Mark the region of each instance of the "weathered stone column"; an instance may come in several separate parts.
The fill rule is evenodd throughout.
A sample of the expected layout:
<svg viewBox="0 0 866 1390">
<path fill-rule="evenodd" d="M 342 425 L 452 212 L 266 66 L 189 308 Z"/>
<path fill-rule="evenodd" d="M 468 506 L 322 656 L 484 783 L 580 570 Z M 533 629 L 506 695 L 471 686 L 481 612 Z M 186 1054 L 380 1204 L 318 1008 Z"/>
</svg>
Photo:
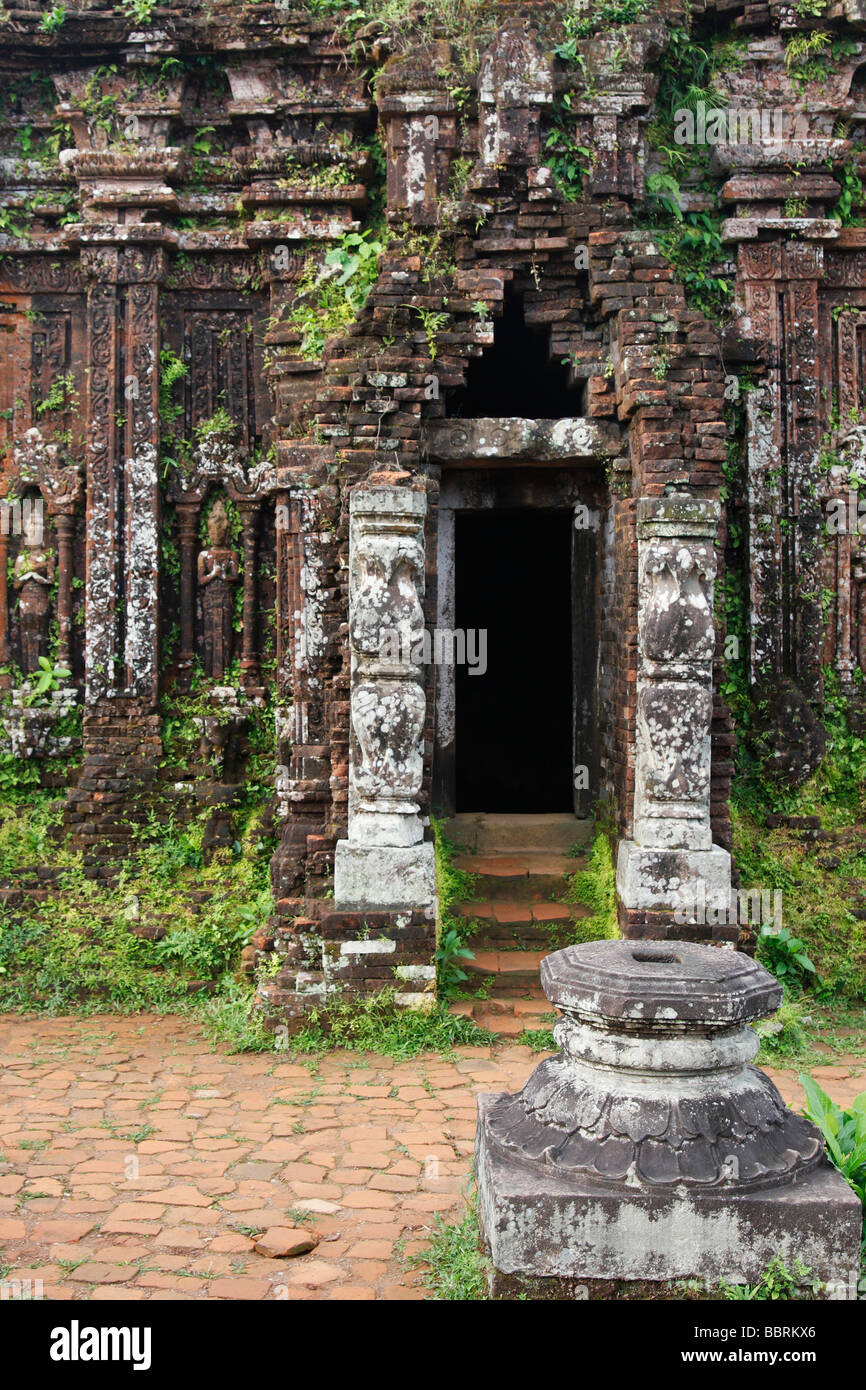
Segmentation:
<svg viewBox="0 0 866 1390">
<path fill-rule="evenodd" d="M 72 582 L 73 570 L 74 517 L 71 511 L 57 511 L 54 516 L 58 550 L 58 590 L 57 601 L 58 645 L 57 662 L 60 667 L 71 669 Z"/>
<path fill-rule="evenodd" d="M 8 559 L 9 521 L 7 512 L 0 525 L 0 665 L 4 665 L 10 660 L 8 594 L 7 571 Z M 9 675 L 0 675 L 0 689 L 7 688 L 11 682 Z"/>
<path fill-rule="evenodd" d="M 632 839 L 620 842 L 616 886 L 625 912 L 691 910 L 698 900 L 697 883 L 703 882 L 707 904 L 717 911 L 728 906 L 730 891 L 730 855 L 712 842 L 710 822 L 710 736 L 713 704 L 712 677 L 714 646 L 713 589 L 716 570 L 715 541 L 721 504 L 680 493 L 639 500 L 637 518 L 638 546 L 638 657 L 635 789 Z"/>
<path fill-rule="evenodd" d="M 417 797 L 422 784 L 424 731 L 426 704 L 421 666 L 415 661 L 415 649 L 423 634 L 425 492 L 397 481 L 393 475 L 378 474 L 352 492 L 350 507 L 349 629 L 351 653 L 351 713 L 349 838 L 337 844 L 335 872 L 335 906 L 339 909 L 423 908 L 433 902 L 435 894 L 433 845 L 424 841 Z"/>
<path fill-rule="evenodd" d="M 82 248 L 82 261 L 88 276 L 88 407 L 90 423 L 87 463 L 88 524 L 87 529 L 87 704 L 105 697 L 132 696 L 156 704 L 158 685 L 159 621 L 159 535 L 161 510 L 157 468 L 159 432 L 158 399 L 159 326 L 158 315 L 159 285 L 165 275 L 165 256 L 161 246 L 106 245 L 96 232 L 84 227 L 76 233 Z M 157 240 L 161 231 L 155 227 L 147 233 Z M 126 365 L 123 380 L 118 366 L 122 359 Z"/>
<path fill-rule="evenodd" d="M 197 496 L 195 500 L 178 502 L 176 511 L 177 517 L 180 554 L 180 634 L 178 664 L 178 686 L 183 691 L 189 691 L 194 651 L 195 589 L 195 573 L 200 507 L 200 500 Z"/>
<path fill-rule="evenodd" d="M 241 513 L 244 560 L 243 589 L 243 612 L 241 677 L 244 688 L 258 688 L 261 684 L 258 649 L 256 613 L 257 607 L 257 561 L 260 515 L 260 503 L 255 501 L 242 501 L 237 504 Z"/>
</svg>

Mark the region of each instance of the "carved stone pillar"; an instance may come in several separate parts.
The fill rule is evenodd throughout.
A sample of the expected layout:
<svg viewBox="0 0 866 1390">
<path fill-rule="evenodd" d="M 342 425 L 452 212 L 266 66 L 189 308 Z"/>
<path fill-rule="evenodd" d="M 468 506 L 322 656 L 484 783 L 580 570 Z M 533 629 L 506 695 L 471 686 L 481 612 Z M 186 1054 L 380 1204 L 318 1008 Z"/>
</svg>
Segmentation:
<svg viewBox="0 0 866 1390">
<path fill-rule="evenodd" d="M 242 683 L 246 689 L 258 689 L 261 684 L 258 647 L 256 614 L 257 608 L 257 563 L 260 509 L 260 503 L 252 501 L 242 501 L 237 504 L 241 515 L 244 562 L 243 583 L 243 620 L 241 665 Z"/>
<path fill-rule="evenodd" d="M 0 530 L 0 665 L 6 664 L 10 658 L 7 566 L 8 562 L 8 532 L 5 525 L 1 525 Z M 0 675 L 0 689 L 9 687 L 11 678 L 7 675 Z M 8 512 L 4 518 L 8 525 Z"/>
<path fill-rule="evenodd" d="M 401 82 L 400 60 L 394 60 L 385 70 L 386 76 L 379 109 L 387 134 L 387 205 L 390 214 L 406 216 L 414 226 L 433 226 L 439 218 L 439 205 L 448 188 L 449 160 L 458 140 L 455 106 L 445 87 L 418 92 L 415 72 L 404 74 Z M 407 77 L 411 85 L 409 91 L 399 90 Z"/>
<path fill-rule="evenodd" d="M 200 501 L 198 497 L 194 501 L 178 502 L 177 507 L 178 533 L 180 553 L 180 634 L 178 664 L 178 686 L 183 691 L 189 691 L 195 643 L 195 574 L 198 543 L 198 525 L 200 510 Z"/>
<path fill-rule="evenodd" d="M 719 503 L 674 493 L 660 498 L 644 498 L 638 502 L 638 637 L 639 659 L 636 704 L 636 752 L 633 838 L 620 843 L 617 870 L 617 886 L 623 907 L 640 911 L 689 910 L 696 902 L 698 881 L 704 884 L 707 902 L 717 910 L 728 905 L 730 890 L 730 855 L 712 842 L 710 823 L 710 736 L 713 704 L 712 677 L 714 647 L 713 588 L 716 571 L 715 538 L 720 515 Z"/>
<path fill-rule="evenodd" d="M 483 166 L 493 166 L 520 163 L 534 164 L 540 156 L 540 108 L 552 106 L 555 93 L 552 58 L 543 52 L 536 41 L 537 33 L 504 28 L 481 58 L 478 77 L 481 152 Z"/>
<path fill-rule="evenodd" d="M 57 605 L 58 635 L 58 665 L 71 670 L 72 579 L 73 573 L 74 518 L 70 511 L 58 512 L 53 516 L 57 536 L 58 558 L 58 582 Z"/>
<path fill-rule="evenodd" d="M 159 619 L 159 537 L 161 510 L 157 468 L 159 436 L 158 375 L 159 350 L 158 291 L 166 269 L 162 247 L 102 244 L 96 234 L 81 230 L 82 262 L 88 277 L 88 410 L 91 424 L 87 460 L 88 525 L 87 530 L 87 701 L 90 705 L 103 697 L 134 696 L 156 703 L 158 688 Z"/>
<path fill-rule="evenodd" d="M 415 661 L 415 648 L 423 633 L 425 494 L 418 489 L 396 483 L 390 475 L 376 475 L 353 491 L 350 506 L 349 629 L 351 656 L 351 711 L 349 839 L 337 843 L 335 872 L 335 906 L 340 909 L 424 908 L 435 901 L 433 845 L 425 842 L 417 799 L 422 783 L 424 734 L 426 706 L 422 669 Z"/>
</svg>

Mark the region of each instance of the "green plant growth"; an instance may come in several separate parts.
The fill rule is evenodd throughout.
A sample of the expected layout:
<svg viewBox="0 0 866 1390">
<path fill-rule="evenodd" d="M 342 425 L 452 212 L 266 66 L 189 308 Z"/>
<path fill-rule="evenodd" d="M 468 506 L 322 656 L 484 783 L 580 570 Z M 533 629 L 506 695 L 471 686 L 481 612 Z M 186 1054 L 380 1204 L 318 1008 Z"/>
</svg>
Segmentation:
<svg viewBox="0 0 866 1390">
<path fill-rule="evenodd" d="M 843 58 L 857 53 L 857 46 L 851 39 L 835 39 L 828 31 L 814 30 L 810 32 L 797 32 L 786 41 L 784 59 L 786 68 L 801 91 L 807 86 L 813 84 L 825 85 L 837 63 Z"/>
<path fill-rule="evenodd" d="M 124 15 L 138 24 L 146 26 L 150 23 L 158 0 L 123 0 L 122 8 Z"/>
<path fill-rule="evenodd" d="M 733 1301 L 764 1301 L 797 1300 L 809 1297 L 815 1282 L 811 1280 L 811 1271 L 800 1261 L 796 1259 L 793 1271 L 788 1269 L 781 1256 L 775 1256 L 759 1280 L 753 1284 L 738 1284 L 722 1283 L 721 1289 L 726 1299 Z"/>
<path fill-rule="evenodd" d="M 565 62 L 575 62 L 579 55 L 578 42 L 599 33 L 604 33 L 641 20 L 650 9 L 650 0 L 595 0 L 587 6 L 582 7 L 579 13 L 567 12 L 563 19 L 564 40 L 554 47 L 554 53 Z"/>
<path fill-rule="evenodd" d="M 214 435 L 232 434 L 235 430 L 235 423 L 224 407 L 218 407 L 214 414 L 198 424 L 195 429 L 196 439 L 200 442 Z"/>
<path fill-rule="evenodd" d="M 64 5 L 57 5 L 44 13 L 39 25 L 39 30 L 44 33 L 51 34 L 57 32 L 63 25 L 66 19 L 68 11 Z"/>
<path fill-rule="evenodd" d="M 811 1076 L 802 1074 L 798 1077 L 807 1098 L 804 1112 L 820 1129 L 831 1161 L 846 1180 L 862 1203 L 866 1204 L 866 1091 L 860 1093 L 847 1109 L 843 1109 L 832 1100 Z"/>
<path fill-rule="evenodd" d="M 135 860 L 126 864 L 111 885 L 86 878 L 81 855 L 64 842 L 61 803 L 46 793 L 19 789 L 0 804 L 0 874 L 6 877 L 50 863 L 58 873 L 57 890 L 43 900 L 0 906 L 0 1009 L 57 1013 L 72 1010 L 88 1012 L 197 1011 L 212 994 L 228 989 L 243 946 L 273 910 L 268 886 L 270 846 L 261 846 L 251 811 L 246 826 L 240 825 L 237 852 L 222 851 L 206 864 L 201 853 L 202 824 L 181 828 L 155 817 L 135 829 Z M 159 941 L 132 930 L 138 924 L 163 927 L 167 934 Z M 204 903 L 191 893 L 212 895 Z"/>
<path fill-rule="evenodd" d="M 161 421 L 166 424 L 171 424 L 183 414 L 183 405 L 175 400 L 175 384 L 189 377 L 189 368 L 186 362 L 169 348 L 163 347 L 160 353 L 159 400 L 159 413 Z"/>
<path fill-rule="evenodd" d="M 467 947 L 466 942 L 475 925 L 469 918 L 453 914 L 453 904 L 473 898 L 475 876 L 457 868 L 454 863 L 456 848 L 447 840 L 441 820 L 432 817 L 431 821 L 434 833 L 436 882 L 438 906 L 436 962 L 438 996 L 444 1000 L 455 997 L 459 986 L 469 979 L 461 962 L 474 958 L 474 953 Z"/>
<path fill-rule="evenodd" d="M 569 201 L 576 201 L 583 195 L 587 181 L 594 167 L 595 155 L 592 149 L 578 142 L 576 133 L 577 118 L 572 108 L 572 93 L 566 92 L 556 101 L 551 121 L 551 128 L 545 140 L 545 160 L 552 173 L 563 198 Z"/>
<path fill-rule="evenodd" d="M 610 839 L 605 830 L 596 832 L 588 857 L 588 867 L 570 876 L 565 902 L 578 903 L 591 909 L 590 915 L 576 920 L 570 934 L 570 944 L 593 940 L 613 939 L 619 936 L 617 917 L 615 870 Z"/>
<path fill-rule="evenodd" d="M 436 1214 L 426 1250 L 408 1258 L 410 1264 L 423 1270 L 424 1284 L 436 1299 L 448 1301 L 476 1301 L 487 1299 L 489 1261 L 481 1251 L 476 1204 L 474 1199 L 468 1202 L 462 1220 L 447 1225 L 440 1214 Z"/>
<path fill-rule="evenodd" d="M 763 924 L 758 935 L 758 959 L 784 984 L 802 986 L 807 978 L 818 979 L 815 966 L 808 954 L 806 943 L 786 928 L 772 928 Z"/>
<path fill-rule="evenodd" d="M 61 688 L 62 683 L 72 673 L 66 668 L 41 655 L 38 659 L 38 671 L 35 684 L 27 698 L 27 703 L 31 705 L 36 703 L 45 695 Z"/>
<path fill-rule="evenodd" d="M 384 232 L 373 236 L 372 228 L 360 233 L 348 233 L 327 254 L 322 267 L 310 258 L 299 281 L 296 302 L 286 321 L 301 332 L 300 355 L 308 360 L 322 357 L 326 341 L 337 336 L 349 326 L 363 307 L 377 276 L 379 255 L 385 250 Z"/>
<path fill-rule="evenodd" d="M 59 376 L 54 380 L 46 397 L 36 403 L 35 412 L 38 419 L 47 413 L 61 412 L 74 407 L 78 399 L 74 377 L 71 372 Z"/>
<path fill-rule="evenodd" d="M 855 168 L 846 164 L 836 175 L 841 185 L 841 191 L 835 207 L 829 215 L 843 226 L 863 226 L 863 218 L 857 211 L 863 204 L 863 184 Z"/>
<path fill-rule="evenodd" d="M 557 1052 L 557 1045 L 552 1030 L 544 1028 L 530 1029 L 526 1028 L 514 1039 L 518 1045 L 527 1046 L 534 1053 L 541 1053 L 550 1051 Z"/>
<path fill-rule="evenodd" d="M 316 1054 L 336 1049 L 377 1053 L 399 1059 L 414 1057 L 426 1052 L 451 1053 L 455 1046 L 490 1044 L 494 1038 L 469 1019 L 449 1013 L 442 1003 L 434 1002 L 428 1011 L 397 1006 L 393 990 L 384 990 L 378 994 L 356 999 L 329 998 L 327 1005 L 313 1009 L 298 1032 L 288 1039 L 287 1050 L 294 1054 Z"/>
</svg>

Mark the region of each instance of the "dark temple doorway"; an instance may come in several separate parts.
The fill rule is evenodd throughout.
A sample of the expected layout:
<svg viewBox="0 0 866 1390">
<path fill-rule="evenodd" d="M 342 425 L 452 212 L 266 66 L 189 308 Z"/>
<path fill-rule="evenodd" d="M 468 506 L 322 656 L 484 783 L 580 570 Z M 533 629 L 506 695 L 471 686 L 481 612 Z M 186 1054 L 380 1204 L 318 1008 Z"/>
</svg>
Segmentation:
<svg viewBox="0 0 866 1390">
<path fill-rule="evenodd" d="M 457 666 L 455 674 L 456 811 L 544 813 L 572 811 L 575 803 L 572 784 L 574 672 L 572 637 L 572 512 L 562 509 L 485 510 L 455 514 L 455 628 L 466 633 L 469 660 Z M 486 629 L 486 670 L 481 674 L 485 649 L 479 634 Z"/>
</svg>

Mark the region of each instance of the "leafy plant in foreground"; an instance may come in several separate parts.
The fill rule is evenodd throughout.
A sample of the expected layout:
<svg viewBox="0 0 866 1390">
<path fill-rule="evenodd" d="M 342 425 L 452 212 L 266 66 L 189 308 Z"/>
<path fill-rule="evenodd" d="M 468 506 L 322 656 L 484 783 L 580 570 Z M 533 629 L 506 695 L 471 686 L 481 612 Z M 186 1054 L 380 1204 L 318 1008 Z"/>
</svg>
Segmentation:
<svg viewBox="0 0 866 1390">
<path fill-rule="evenodd" d="M 804 1112 L 820 1129 L 831 1160 L 864 1204 L 866 1204 L 866 1091 L 860 1093 L 851 1103 L 850 1107 L 844 1110 L 831 1099 L 811 1076 L 802 1073 L 799 1078 L 806 1095 L 806 1106 Z"/>
<path fill-rule="evenodd" d="M 815 965 L 807 954 L 807 945 L 802 939 L 792 934 L 788 928 L 770 928 L 765 924 L 761 928 L 758 938 L 758 955 L 763 964 L 782 982 L 802 986 L 807 976 L 818 979 Z"/>
</svg>

